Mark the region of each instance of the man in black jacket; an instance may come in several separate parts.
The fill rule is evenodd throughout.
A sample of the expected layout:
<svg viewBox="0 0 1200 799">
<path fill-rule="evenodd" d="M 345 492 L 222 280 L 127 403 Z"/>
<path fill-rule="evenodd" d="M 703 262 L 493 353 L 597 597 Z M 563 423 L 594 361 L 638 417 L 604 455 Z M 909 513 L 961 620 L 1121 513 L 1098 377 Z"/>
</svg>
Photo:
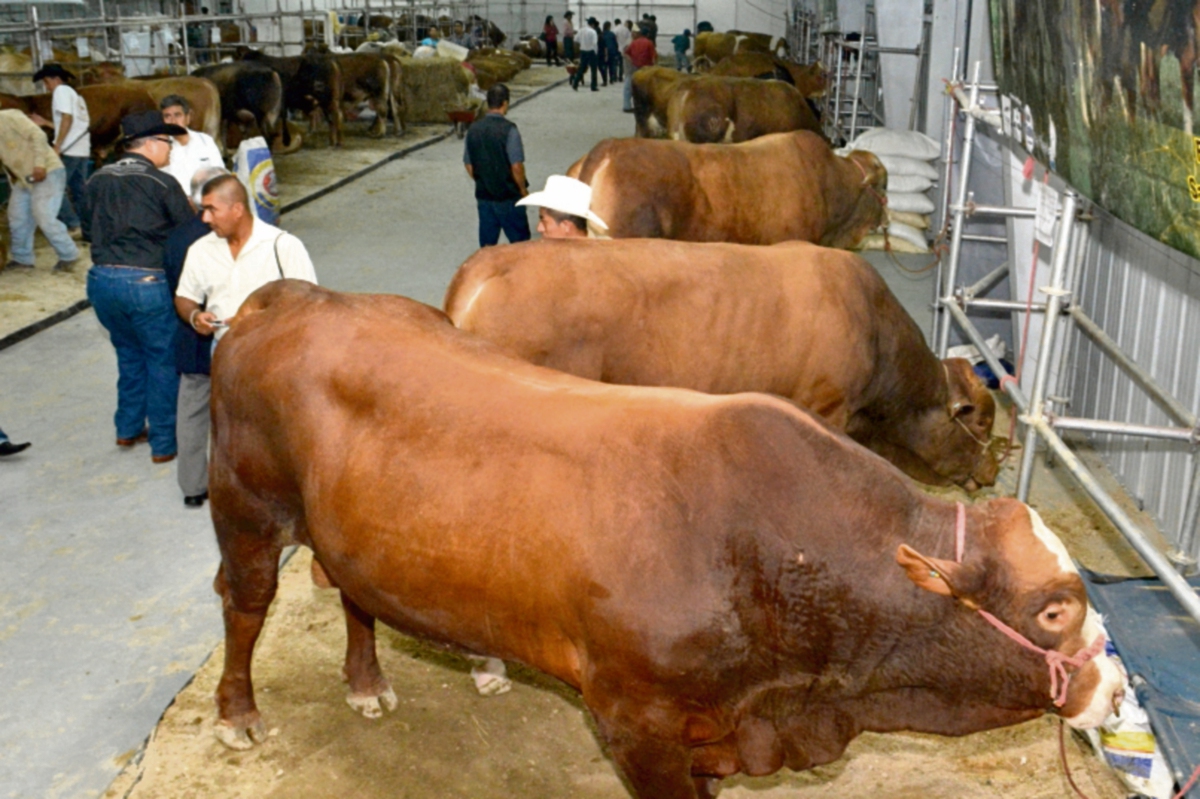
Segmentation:
<svg viewBox="0 0 1200 799">
<path fill-rule="evenodd" d="M 92 214 L 92 267 L 88 273 L 87 294 L 116 351 L 119 374 L 115 421 L 117 446 L 130 447 L 148 438 L 154 463 L 165 463 L 176 458 L 176 408 L 178 385 L 174 356 L 176 320 L 173 300 L 163 269 L 164 244 L 170 232 L 195 214 L 178 181 L 160 170 L 169 162 L 171 137 L 187 133 L 183 127 L 163 123 L 160 111 L 128 115 L 122 121 L 124 155 L 92 176 L 86 187 Z"/>
<path fill-rule="evenodd" d="M 497 244 L 502 229 L 510 244 L 530 240 L 531 232 L 525 209 L 515 203 L 529 192 L 525 175 L 523 145 L 516 125 L 506 118 L 509 105 L 509 92 L 505 84 L 496 84 L 487 91 L 488 114 L 469 127 L 465 142 L 464 163 L 467 173 L 475 181 L 475 194 L 479 216 L 479 247 Z"/>
</svg>

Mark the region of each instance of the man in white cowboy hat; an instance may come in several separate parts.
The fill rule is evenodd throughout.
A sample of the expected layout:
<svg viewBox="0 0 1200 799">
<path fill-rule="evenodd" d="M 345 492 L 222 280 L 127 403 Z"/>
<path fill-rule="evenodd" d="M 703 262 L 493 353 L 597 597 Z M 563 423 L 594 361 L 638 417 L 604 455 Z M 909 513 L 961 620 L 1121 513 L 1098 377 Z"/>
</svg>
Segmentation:
<svg viewBox="0 0 1200 799">
<path fill-rule="evenodd" d="M 518 201 L 517 205 L 531 205 L 539 207 L 539 220 L 537 231 L 545 238 L 586 238 L 588 234 L 588 222 L 604 232 L 608 231 L 606 223 L 590 209 L 591 187 L 575 178 L 559 175 L 552 175 L 547 180 L 544 190 L 530 194 Z"/>
</svg>

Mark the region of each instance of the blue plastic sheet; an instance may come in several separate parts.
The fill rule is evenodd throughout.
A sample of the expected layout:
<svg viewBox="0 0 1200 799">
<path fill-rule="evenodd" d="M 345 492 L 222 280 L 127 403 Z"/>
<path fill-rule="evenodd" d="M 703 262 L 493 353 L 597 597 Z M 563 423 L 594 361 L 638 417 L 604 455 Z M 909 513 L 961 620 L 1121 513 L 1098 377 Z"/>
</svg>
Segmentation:
<svg viewBox="0 0 1200 799">
<path fill-rule="evenodd" d="M 1160 750 L 1170 766 L 1179 788 L 1200 764 L 1200 623 L 1190 617 L 1159 579 L 1115 578 L 1083 570 L 1083 576 L 1092 603 L 1105 618 L 1105 624 L 1114 645 L 1128 671 L 1139 702 L 1147 712 Z M 1187 799 L 1200 799 L 1200 784 L 1188 791 Z M 1200 576 L 1188 580 L 1193 587 L 1200 587 Z"/>
</svg>

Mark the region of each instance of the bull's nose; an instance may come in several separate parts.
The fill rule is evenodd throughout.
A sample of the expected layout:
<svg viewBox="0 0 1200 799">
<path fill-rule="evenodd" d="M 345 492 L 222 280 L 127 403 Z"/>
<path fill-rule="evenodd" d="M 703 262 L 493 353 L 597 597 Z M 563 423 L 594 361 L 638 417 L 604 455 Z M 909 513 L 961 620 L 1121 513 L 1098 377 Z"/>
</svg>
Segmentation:
<svg viewBox="0 0 1200 799">
<path fill-rule="evenodd" d="M 968 492 L 974 492 L 979 490 L 980 486 L 973 477 L 968 477 L 962 487 Z"/>
</svg>

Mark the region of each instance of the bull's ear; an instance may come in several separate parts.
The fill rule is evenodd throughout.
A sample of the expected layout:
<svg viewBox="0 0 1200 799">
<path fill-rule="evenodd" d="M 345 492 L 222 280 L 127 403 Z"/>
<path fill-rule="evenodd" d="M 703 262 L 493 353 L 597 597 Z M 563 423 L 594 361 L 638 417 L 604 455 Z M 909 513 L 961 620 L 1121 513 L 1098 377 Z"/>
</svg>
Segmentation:
<svg viewBox="0 0 1200 799">
<path fill-rule="evenodd" d="M 908 577 L 916 586 L 936 594 L 949 597 L 954 596 L 953 581 L 960 568 L 959 564 L 949 561 L 926 557 L 905 544 L 901 544 L 897 549 L 896 561 L 905 570 Z"/>
<path fill-rule="evenodd" d="M 974 413 L 976 408 L 975 398 L 978 391 L 983 385 L 982 381 L 975 373 L 968 360 L 960 358 L 948 358 L 943 361 L 948 393 L 947 408 L 950 418 L 965 417 Z"/>
</svg>

